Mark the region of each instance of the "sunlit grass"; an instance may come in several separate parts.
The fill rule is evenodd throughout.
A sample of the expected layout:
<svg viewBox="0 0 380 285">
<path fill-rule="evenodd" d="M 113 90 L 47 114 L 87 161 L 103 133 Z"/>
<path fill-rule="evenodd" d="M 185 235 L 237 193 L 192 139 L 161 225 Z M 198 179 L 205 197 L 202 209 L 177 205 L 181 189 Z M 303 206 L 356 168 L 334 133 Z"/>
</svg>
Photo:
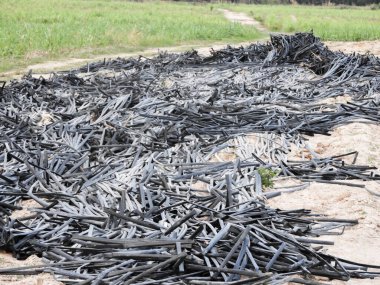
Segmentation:
<svg viewBox="0 0 380 285">
<path fill-rule="evenodd" d="M 325 40 L 354 41 L 380 39 L 380 10 L 371 10 L 366 7 L 361 8 L 357 7 L 349 8 L 345 7 L 315 6 L 308 6 L 280 5 L 276 6 L 264 5 L 226 5 L 226 7 L 232 10 L 244 12 L 253 17 L 264 24 L 269 30 L 279 32 L 305 32 L 313 30 L 315 34 Z"/>
<path fill-rule="evenodd" d="M 141 3 L 133 2 L 110 0 L 1 0 L 0 27 L 0 71 L 8 70 L 13 67 L 46 60 L 71 56 L 80 56 L 84 54 L 92 54 L 135 51 L 150 47 L 162 47 L 192 43 L 233 42 L 252 40 L 261 36 L 254 28 L 228 22 L 221 13 L 207 5 L 195 5 L 186 3 L 152 2 Z"/>
</svg>

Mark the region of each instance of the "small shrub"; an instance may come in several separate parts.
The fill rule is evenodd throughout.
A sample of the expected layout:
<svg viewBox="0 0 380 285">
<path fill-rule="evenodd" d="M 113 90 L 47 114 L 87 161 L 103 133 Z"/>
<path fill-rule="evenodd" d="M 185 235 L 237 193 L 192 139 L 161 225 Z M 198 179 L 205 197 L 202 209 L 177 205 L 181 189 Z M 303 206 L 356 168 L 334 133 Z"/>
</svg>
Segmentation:
<svg viewBox="0 0 380 285">
<path fill-rule="evenodd" d="M 274 181 L 273 183 L 273 179 L 277 174 L 278 176 L 279 172 L 271 169 L 269 168 L 260 167 L 259 169 L 258 167 L 258 173 L 260 174 L 262 182 L 263 187 L 266 188 L 273 187 Z"/>
</svg>

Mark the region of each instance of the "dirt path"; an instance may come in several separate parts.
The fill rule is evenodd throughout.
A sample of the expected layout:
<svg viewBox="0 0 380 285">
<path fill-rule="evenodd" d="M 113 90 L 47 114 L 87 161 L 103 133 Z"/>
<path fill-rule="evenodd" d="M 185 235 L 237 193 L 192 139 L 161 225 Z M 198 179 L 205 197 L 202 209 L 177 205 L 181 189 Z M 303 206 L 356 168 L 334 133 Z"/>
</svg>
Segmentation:
<svg viewBox="0 0 380 285">
<path fill-rule="evenodd" d="M 194 44 L 190 45 L 183 45 L 172 47 L 149 48 L 142 51 L 127 53 L 107 54 L 103 54 L 87 58 L 70 58 L 44 62 L 27 66 L 27 67 L 0 73 L 0 80 L 4 80 L 6 81 L 12 79 L 21 78 L 26 73 L 32 70 L 34 75 L 44 74 L 58 71 L 67 70 L 84 65 L 88 63 L 105 59 L 125 58 L 141 56 L 146 56 L 148 57 L 157 55 L 160 51 L 174 52 L 182 52 L 194 49 L 198 51 L 198 53 L 204 56 L 209 55 L 211 49 L 220 49 L 225 47 L 228 43 L 215 43 L 207 46 Z M 231 44 L 231 46 L 245 46 L 251 43 L 249 42 L 240 42 L 242 43 Z"/>
<path fill-rule="evenodd" d="M 246 14 L 241 12 L 236 12 L 225 9 L 220 9 L 218 10 L 224 13 L 225 18 L 232 22 L 234 22 L 239 23 L 243 25 L 249 25 L 255 27 L 258 31 L 262 33 L 267 34 L 269 33 L 269 30 L 258 21 L 250 17 Z"/>
</svg>

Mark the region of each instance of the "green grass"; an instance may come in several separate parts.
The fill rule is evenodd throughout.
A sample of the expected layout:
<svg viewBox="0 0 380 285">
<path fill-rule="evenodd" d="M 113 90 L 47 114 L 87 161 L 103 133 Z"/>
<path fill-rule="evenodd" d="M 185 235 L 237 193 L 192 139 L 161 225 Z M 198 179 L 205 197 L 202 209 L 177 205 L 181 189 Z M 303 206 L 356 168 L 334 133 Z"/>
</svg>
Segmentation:
<svg viewBox="0 0 380 285">
<path fill-rule="evenodd" d="M 148 2 L 142 3 L 113 0 L 0 0 L 1 7 L 0 20 L 0 72 L 48 60 L 72 57 L 86 57 L 97 54 L 140 51 L 149 47 L 163 47 L 187 44 L 208 44 L 212 42 L 235 42 L 252 40 L 262 37 L 254 28 L 228 22 L 216 8 L 221 7 L 244 12 L 260 21 L 271 31 L 284 32 L 313 31 L 324 40 L 367 40 L 380 39 L 380 10 L 372 10 L 364 8 L 353 8 L 345 9 L 330 7 L 250 5 L 213 4 L 197 5 L 189 3 L 167 2 Z"/>
<path fill-rule="evenodd" d="M 185 44 L 195 44 L 215 42 L 234 42 L 250 40 L 260 37 L 259 33 L 251 27 L 246 27 L 228 22 L 220 13 L 208 5 L 196 5 L 183 3 L 153 2 L 140 3 L 123 1 L 108 0 L 0 0 L 1 5 L 0 22 L 0 72 L 16 67 L 47 60 L 72 56 L 83 56 L 94 54 L 137 51 L 149 47 L 161 47 Z"/>
<path fill-rule="evenodd" d="M 360 7 L 346 8 L 319 6 L 290 6 L 280 5 L 276 6 L 264 5 L 222 5 L 232 10 L 244 12 L 253 17 L 262 23 L 271 31 L 282 32 L 303 32 L 313 30 L 315 34 L 325 40 L 351 41 L 370 40 L 380 39 L 380 10 L 371 10 L 367 7 L 359 8 Z"/>
</svg>

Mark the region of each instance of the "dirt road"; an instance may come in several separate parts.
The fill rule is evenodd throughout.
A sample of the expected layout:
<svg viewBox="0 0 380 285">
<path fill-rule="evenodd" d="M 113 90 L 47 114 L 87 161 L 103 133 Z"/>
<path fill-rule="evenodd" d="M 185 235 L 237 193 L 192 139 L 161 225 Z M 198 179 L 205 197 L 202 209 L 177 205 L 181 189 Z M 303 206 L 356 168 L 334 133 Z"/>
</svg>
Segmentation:
<svg viewBox="0 0 380 285">
<path fill-rule="evenodd" d="M 235 12 L 225 9 L 219 9 L 224 15 L 225 18 L 232 22 L 239 23 L 243 25 L 247 25 L 252 26 L 258 30 L 260 32 L 264 34 L 268 34 L 269 30 L 258 21 L 251 17 L 250 17 L 244 13 Z"/>
</svg>

